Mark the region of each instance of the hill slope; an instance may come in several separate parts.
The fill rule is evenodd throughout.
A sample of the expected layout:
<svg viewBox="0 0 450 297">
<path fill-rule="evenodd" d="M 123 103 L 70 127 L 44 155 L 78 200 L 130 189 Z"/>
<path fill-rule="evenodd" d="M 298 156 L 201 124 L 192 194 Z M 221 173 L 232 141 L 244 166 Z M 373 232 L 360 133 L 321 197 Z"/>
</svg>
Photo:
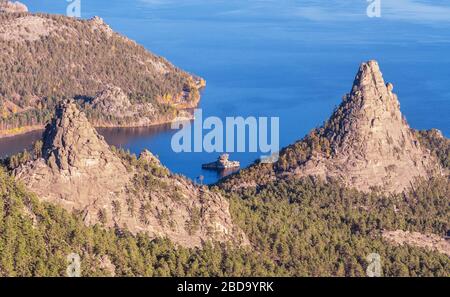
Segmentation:
<svg viewBox="0 0 450 297">
<path fill-rule="evenodd" d="M 22 132 L 27 128 L 41 126 L 50 119 L 55 106 L 63 97 L 76 98 L 79 106 L 88 111 L 89 119 L 98 126 L 142 126 L 171 121 L 176 117 L 180 109 L 195 107 L 200 99 L 199 89 L 206 84 L 201 78 L 189 74 L 179 69 L 163 58 L 153 54 L 134 42 L 112 31 L 110 27 L 97 17 L 90 20 L 82 20 L 56 15 L 21 13 L 1 13 L 0 18 L 0 49 L 2 53 L 0 61 L 0 136 Z M 130 106 L 126 114 L 122 114 L 122 105 L 125 100 Z M 95 104 L 95 97 L 107 102 L 108 109 L 103 105 Z"/>
<path fill-rule="evenodd" d="M 188 249 L 160 238 L 152 239 L 141 233 L 136 235 L 99 226 L 85 226 L 80 215 L 70 214 L 59 206 L 41 201 L 10 177 L 0 167 L 0 276 L 65 276 L 68 265 L 67 254 L 77 253 L 81 256 L 81 276 L 115 275 L 120 276 L 364 276 L 368 263 L 365 256 L 375 252 L 381 255 L 383 276 L 449 276 L 450 258 L 445 254 L 409 243 L 403 244 L 390 244 L 379 229 L 395 230 L 402 229 L 427 234 L 434 233 L 441 237 L 449 227 L 448 182 L 437 180 L 418 185 L 415 193 L 385 197 L 364 194 L 341 188 L 335 184 L 325 184 L 307 180 L 288 183 L 282 181 L 268 185 L 261 191 L 248 190 L 239 197 L 232 195 L 230 210 L 236 223 L 243 228 L 252 244 L 252 250 L 229 246 L 206 245 L 201 249 Z"/>
</svg>

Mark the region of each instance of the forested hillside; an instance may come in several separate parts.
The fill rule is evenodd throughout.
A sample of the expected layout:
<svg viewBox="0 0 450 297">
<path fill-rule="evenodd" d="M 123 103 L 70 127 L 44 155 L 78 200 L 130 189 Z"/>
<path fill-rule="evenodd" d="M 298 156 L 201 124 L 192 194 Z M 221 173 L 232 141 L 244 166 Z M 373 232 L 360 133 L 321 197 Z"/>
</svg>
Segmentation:
<svg viewBox="0 0 450 297">
<path fill-rule="evenodd" d="M 258 190 L 248 189 L 238 194 L 234 194 L 232 213 L 236 215 L 237 221 L 248 235 L 256 250 L 272 259 L 279 265 L 278 269 L 290 275 L 329 275 L 364 276 L 367 265 L 366 258 L 370 253 L 379 253 L 382 259 L 383 274 L 391 276 L 424 275 L 450 275 L 450 259 L 448 255 L 435 253 L 414 247 L 402 247 L 390 245 L 382 239 L 382 231 L 400 229 L 444 236 L 449 227 L 449 209 L 450 184 L 447 179 L 438 179 L 422 183 L 413 191 L 405 195 L 384 196 L 377 194 L 366 194 L 353 190 L 344 189 L 335 182 L 324 183 L 312 178 L 308 178 L 301 180 L 293 180 L 273 182 Z"/>
<path fill-rule="evenodd" d="M 145 235 L 133 236 L 123 231 L 84 226 L 82 220 L 56 206 L 41 202 L 22 187 L 18 185 L 2 169 L 0 176 L 0 275 L 7 276 L 52 276 L 65 275 L 67 266 L 67 254 L 78 253 L 81 257 L 82 275 L 171 276 L 229 276 L 252 275 L 303 276 L 307 275 L 364 276 L 367 265 L 366 256 L 374 251 L 382 256 L 383 275 L 392 276 L 450 276 L 450 258 L 446 255 L 415 247 L 390 245 L 381 239 L 380 230 L 384 228 L 411 230 L 441 234 L 448 228 L 449 212 L 448 200 L 450 189 L 446 180 L 435 180 L 418 186 L 414 192 L 406 196 L 380 197 L 343 189 L 335 184 L 322 184 L 310 179 L 290 183 L 282 182 L 270 185 L 258 192 L 248 191 L 239 195 L 231 195 L 231 211 L 236 221 L 246 232 L 252 244 L 252 248 L 238 249 L 223 245 L 208 245 L 201 249 L 190 249 L 179 247 L 164 239 L 151 240 Z"/>
<path fill-rule="evenodd" d="M 0 19 L 0 135 L 15 134 L 27 127 L 41 126 L 50 119 L 56 103 L 63 98 L 77 98 L 80 106 L 88 109 L 90 118 L 98 125 L 147 125 L 171 120 L 176 117 L 178 109 L 195 106 L 200 98 L 199 89 L 204 85 L 204 81 L 177 68 L 163 58 L 148 52 L 145 48 L 126 38 L 112 31 L 110 27 L 97 17 L 90 20 L 81 20 L 57 15 L 18 13 L 2 13 Z M 114 93 L 105 100 L 110 106 L 110 114 L 93 102 L 96 96 L 105 95 L 104 91 L 114 88 L 124 94 L 118 103 Z M 124 110 L 128 112 L 129 117 L 125 120 L 121 114 Z M 123 101 L 130 105 L 120 110 Z"/>
</svg>

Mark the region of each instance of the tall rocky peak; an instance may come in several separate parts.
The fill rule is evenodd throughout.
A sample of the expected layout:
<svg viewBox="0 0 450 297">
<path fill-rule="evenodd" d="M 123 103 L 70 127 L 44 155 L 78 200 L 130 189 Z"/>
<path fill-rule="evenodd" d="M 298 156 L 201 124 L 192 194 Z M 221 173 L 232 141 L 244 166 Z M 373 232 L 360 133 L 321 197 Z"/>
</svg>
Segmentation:
<svg viewBox="0 0 450 297">
<path fill-rule="evenodd" d="M 43 146 L 41 158 L 16 170 L 16 177 L 22 181 L 43 200 L 58 203 L 69 210 L 85 211 L 84 219 L 87 224 L 95 224 L 98 220 L 98 212 L 102 210 L 95 204 L 109 201 L 124 193 L 124 188 L 131 178 L 122 160 L 112 152 L 105 141 L 89 123 L 84 113 L 80 112 L 72 101 L 65 101 L 58 105 L 55 112 L 55 116 L 46 127 L 43 137 Z"/>
<path fill-rule="evenodd" d="M 95 168 L 102 168 L 101 174 L 109 173 L 103 169 L 107 168 L 113 170 L 112 175 L 126 172 L 125 168 L 117 156 L 112 153 L 109 146 L 91 125 L 88 121 L 84 113 L 80 112 L 74 103 L 70 101 L 66 101 L 56 107 L 55 116 L 51 122 L 46 128 L 43 139 L 43 157 L 51 168 L 55 170 L 68 170 L 75 167 L 78 171 L 89 173 Z"/>
<path fill-rule="evenodd" d="M 361 65 L 355 79 L 350 93 L 345 96 L 343 101 L 323 127 L 316 130 L 312 133 L 319 137 L 319 141 L 324 144 L 321 150 L 314 152 L 304 163 L 303 161 L 283 174 L 302 176 L 312 175 L 327 178 L 335 178 L 342 181 L 345 185 L 366 191 L 376 188 L 388 192 L 401 192 L 412 185 L 417 177 L 429 177 L 436 174 L 442 174 L 442 169 L 437 161 L 428 150 L 422 147 L 401 113 L 397 95 L 393 93 L 393 84 L 385 83 L 377 61 L 369 61 Z M 288 163 L 295 154 L 289 155 L 285 154 L 284 158 Z M 324 150 L 324 146 L 329 148 Z"/>
<path fill-rule="evenodd" d="M 372 151 L 376 148 L 380 152 L 391 149 L 395 146 L 402 148 L 411 149 L 411 146 L 416 146 L 415 140 L 411 138 L 411 131 L 400 111 L 400 105 L 396 94 L 393 93 L 393 84 L 390 83 L 386 84 L 384 80 L 377 61 L 370 61 L 361 65 L 355 79 L 351 92 L 345 96 L 343 102 L 330 118 L 326 133 L 336 153 L 350 150 L 356 153 L 362 153 L 365 151 Z"/>
<path fill-rule="evenodd" d="M 210 191 L 206 188 L 197 186 L 187 179 L 171 174 L 150 151 L 144 151 L 137 160 L 125 153 L 112 151 L 104 140 L 89 123 L 84 113 L 79 111 L 73 102 L 65 101 L 57 107 L 53 120 L 48 124 L 44 133 L 42 157 L 19 167 L 14 173 L 16 178 L 21 181 L 42 200 L 60 205 L 66 209 L 80 214 L 86 225 L 100 224 L 107 227 L 130 231 L 135 234 L 141 232 L 151 237 L 166 237 L 181 245 L 190 247 L 199 246 L 208 241 L 229 242 L 238 245 L 247 245 L 248 241 L 244 233 L 232 222 L 228 201 L 219 194 Z"/>
</svg>

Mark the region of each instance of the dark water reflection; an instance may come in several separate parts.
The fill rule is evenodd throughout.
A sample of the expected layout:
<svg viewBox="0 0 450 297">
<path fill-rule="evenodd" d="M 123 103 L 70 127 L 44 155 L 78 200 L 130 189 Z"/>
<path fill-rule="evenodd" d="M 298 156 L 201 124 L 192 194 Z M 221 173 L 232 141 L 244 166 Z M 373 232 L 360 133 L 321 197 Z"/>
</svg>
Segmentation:
<svg viewBox="0 0 450 297">
<path fill-rule="evenodd" d="M 128 149 L 127 144 L 137 139 L 150 137 L 162 132 L 170 130 L 170 125 L 159 125 L 157 126 L 140 128 L 96 128 L 97 132 L 103 136 L 109 145 L 113 145 L 119 148 L 123 148 Z M 23 151 L 24 149 L 30 150 L 32 147 L 35 141 L 42 139 L 43 130 L 37 130 L 12 137 L 0 138 L 0 158 L 4 158 Z"/>
<path fill-rule="evenodd" d="M 42 130 L 37 130 L 39 131 L 34 131 L 30 132 L 20 135 L 12 137 L 4 138 L 0 138 L 0 158 L 4 158 L 19 152 L 21 152 L 25 149 L 29 150 L 32 148 L 32 144 L 36 141 L 42 138 Z"/>
<path fill-rule="evenodd" d="M 105 140 L 111 145 L 121 148 L 127 148 L 127 144 L 133 141 L 138 139 L 151 137 L 160 133 L 170 130 L 170 125 L 158 125 L 156 126 L 148 127 L 126 128 L 97 128 L 98 133 L 105 137 Z"/>
</svg>

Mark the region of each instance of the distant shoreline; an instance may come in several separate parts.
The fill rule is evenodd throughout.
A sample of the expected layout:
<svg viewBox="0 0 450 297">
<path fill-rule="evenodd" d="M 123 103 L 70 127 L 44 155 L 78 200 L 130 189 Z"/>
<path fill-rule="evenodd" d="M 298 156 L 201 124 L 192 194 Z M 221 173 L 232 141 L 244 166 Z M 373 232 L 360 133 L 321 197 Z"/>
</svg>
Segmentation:
<svg viewBox="0 0 450 297">
<path fill-rule="evenodd" d="M 116 125 L 113 124 L 109 125 L 105 124 L 101 125 L 94 125 L 95 128 L 112 128 L 110 129 L 117 128 L 147 128 L 169 124 L 170 124 L 176 121 L 176 117 L 175 119 L 158 121 L 144 125 L 140 124 Z M 26 126 L 18 128 L 10 129 L 15 130 L 17 129 L 21 131 L 5 134 L 3 130 L 0 134 L 0 140 L 3 139 L 13 138 L 19 136 L 32 132 L 38 131 L 40 130 L 44 130 L 46 125 L 37 125 L 33 126 Z M 184 118 L 189 121 L 194 119 L 193 115 L 189 117 L 185 116 Z M 4 130 L 7 131 L 9 130 Z"/>
</svg>

